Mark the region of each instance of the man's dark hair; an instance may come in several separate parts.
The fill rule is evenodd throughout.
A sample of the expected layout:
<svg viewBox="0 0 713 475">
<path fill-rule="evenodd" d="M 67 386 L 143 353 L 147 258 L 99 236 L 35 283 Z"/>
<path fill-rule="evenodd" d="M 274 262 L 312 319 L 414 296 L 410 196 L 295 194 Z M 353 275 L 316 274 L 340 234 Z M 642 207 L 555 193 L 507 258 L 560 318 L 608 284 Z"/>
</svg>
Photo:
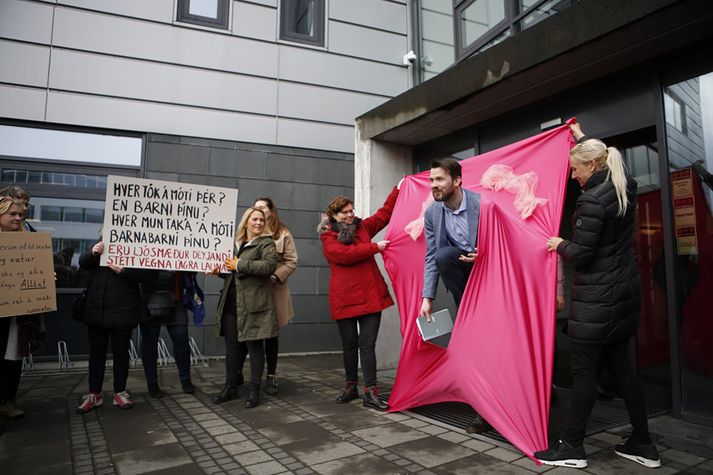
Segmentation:
<svg viewBox="0 0 713 475">
<path fill-rule="evenodd" d="M 431 164 L 431 168 L 442 168 L 449 174 L 452 179 L 462 178 L 462 168 L 459 162 L 455 159 L 448 157 L 442 158 L 434 159 Z"/>
</svg>

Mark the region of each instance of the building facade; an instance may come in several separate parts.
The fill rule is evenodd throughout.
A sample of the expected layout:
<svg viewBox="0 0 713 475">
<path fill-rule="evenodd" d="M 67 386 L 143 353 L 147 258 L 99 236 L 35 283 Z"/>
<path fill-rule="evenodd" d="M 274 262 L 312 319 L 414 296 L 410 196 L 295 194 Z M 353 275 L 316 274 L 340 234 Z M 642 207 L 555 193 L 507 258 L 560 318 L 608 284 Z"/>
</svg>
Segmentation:
<svg viewBox="0 0 713 475">
<path fill-rule="evenodd" d="M 111 174 L 239 188 L 237 216 L 259 196 L 271 196 L 295 236 L 300 262 L 290 281 L 297 317 L 281 333 L 281 352 L 335 351 L 341 347 L 335 325 L 331 323 L 327 298 L 329 275 L 315 228 L 330 197 L 341 195 L 354 196 L 354 118 L 409 88 L 409 69 L 401 60 L 408 47 L 408 17 L 406 1 L 398 0 L 239 0 L 4 0 L 0 2 L 0 162 L 2 185 L 17 183 L 32 193 L 31 221 L 37 229 L 52 231 L 54 251 L 60 254 L 59 313 L 48 318 L 47 357 L 54 355 L 58 339 L 66 339 L 71 355 L 87 354 L 84 327 L 69 318 L 69 306 L 83 285 L 81 273 L 76 272 L 78 255 L 96 242 L 101 228 L 107 175 Z M 222 340 L 213 336 L 214 311 L 221 281 L 199 277 L 207 293 L 208 316 L 202 328 L 190 330 L 203 354 L 222 355 Z"/>
<path fill-rule="evenodd" d="M 713 360 L 704 352 L 713 342 L 713 327 L 705 297 L 713 284 L 713 218 L 711 214 L 713 178 L 713 55 L 713 3 L 702 1 L 655 1 L 597 0 L 563 1 L 456 0 L 450 4 L 421 0 L 413 17 L 421 34 L 411 46 L 418 51 L 411 76 L 422 83 L 357 118 L 357 174 L 365 183 L 388 182 L 396 178 L 406 162 L 413 172 L 425 170 L 433 158 L 443 156 L 466 158 L 523 139 L 576 117 L 588 134 L 622 150 L 627 166 L 639 183 L 637 254 L 643 292 L 642 319 L 633 350 L 649 404 L 697 422 L 713 425 Z M 570 179 L 561 229 L 563 237 L 571 236 L 570 218 L 580 188 Z M 567 386 L 569 343 L 564 335 L 557 337 L 561 369 L 558 384 Z M 379 336 L 393 341 L 392 349 L 401 336 L 392 331 Z M 566 311 L 557 316 L 561 330 L 567 318 Z M 366 197 L 374 207 L 380 197 Z"/>
</svg>

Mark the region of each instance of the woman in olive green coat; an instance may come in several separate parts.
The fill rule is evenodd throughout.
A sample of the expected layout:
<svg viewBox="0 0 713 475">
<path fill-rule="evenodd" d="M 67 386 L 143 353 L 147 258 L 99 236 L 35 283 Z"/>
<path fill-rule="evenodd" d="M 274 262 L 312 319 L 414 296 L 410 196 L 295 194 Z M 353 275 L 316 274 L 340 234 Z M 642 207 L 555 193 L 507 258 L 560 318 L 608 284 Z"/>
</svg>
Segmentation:
<svg viewBox="0 0 713 475">
<path fill-rule="evenodd" d="M 278 332 L 277 318 L 274 306 L 270 276 L 275 272 L 278 260 L 275 245 L 265 219 L 263 211 L 250 207 L 243 215 L 236 234 L 236 257 L 226 259 L 225 266 L 231 273 L 226 277 L 217 310 L 221 317 L 217 322 L 217 331 L 225 337 L 226 351 L 226 383 L 221 393 L 214 397 L 214 402 L 221 403 L 238 396 L 237 384 L 238 366 L 238 342 L 247 342 L 250 357 L 251 375 L 250 390 L 244 406 L 251 409 L 259 404 L 259 389 L 265 363 L 264 352 L 264 340 L 276 336 Z"/>
</svg>

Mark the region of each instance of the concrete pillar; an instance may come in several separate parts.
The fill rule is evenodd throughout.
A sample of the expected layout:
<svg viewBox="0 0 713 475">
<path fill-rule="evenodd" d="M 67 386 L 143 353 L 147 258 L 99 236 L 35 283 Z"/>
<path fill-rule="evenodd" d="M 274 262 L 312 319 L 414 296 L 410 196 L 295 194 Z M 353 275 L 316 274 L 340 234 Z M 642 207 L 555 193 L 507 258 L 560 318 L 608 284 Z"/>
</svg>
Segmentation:
<svg viewBox="0 0 713 475">
<path fill-rule="evenodd" d="M 355 149 L 355 207 L 359 216 L 366 217 L 378 210 L 392 189 L 402 177 L 413 173 L 413 169 L 411 148 L 369 139 L 363 141 L 360 137 L 360 131 L 358 125 L 355 129 L 356 140 Z M 383 312 L 376 350 L 378 369 L 396 368 L 401 346 L 400 321 L 396 304 Z M 391 294 L 395 299 L 390 281 L 384 269 L 381 257 L 377 256 L 376 260 L 389 287 Z M 383 230 L 374 240 L 379 240 L 383 238 Z"/>
</svg>

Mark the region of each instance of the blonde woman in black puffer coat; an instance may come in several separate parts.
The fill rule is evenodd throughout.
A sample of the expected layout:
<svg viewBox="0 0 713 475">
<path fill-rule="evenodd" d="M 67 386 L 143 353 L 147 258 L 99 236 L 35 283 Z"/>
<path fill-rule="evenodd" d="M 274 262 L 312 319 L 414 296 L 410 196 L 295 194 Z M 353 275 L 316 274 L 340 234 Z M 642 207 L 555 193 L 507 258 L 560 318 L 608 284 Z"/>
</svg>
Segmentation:
<svg viewBox="0 0 713 475">
<path fill-rule="evenodd" d="M 574 267 L 568 328 L 568 334 L 572 342 L 572 356 L 573 392 L 568 427 L 562 439 L 548 449 L 534 454 L 544 464 L 583 468 L 587 466 L 586 454 L 583 445 L 586 427 L 596 396 L 597 372 L 600 363 L 607 366 L 616 377 L 625 400 L 633 429 L 630 439 L 615 447 L 616 454 L 651 468 L 660 467 L 659 456 L 649 433 L 643 390 L 638 380 L 629 349 L 639 324 L 641 301 L 640 277 L 635 260 L 634 240 L 636 215 L 636 181 L 626 172 L 620 152 L 596 139 L 586 138 L 577 123 L 570 125 L 577 143 L 570 152 L 571 175 L 583 189 L 577 201 L 573 219 L 574 233 L 571 241 L 556 237 L 548 238 L 547 249 L 556 252 Z"/>
</svg>

